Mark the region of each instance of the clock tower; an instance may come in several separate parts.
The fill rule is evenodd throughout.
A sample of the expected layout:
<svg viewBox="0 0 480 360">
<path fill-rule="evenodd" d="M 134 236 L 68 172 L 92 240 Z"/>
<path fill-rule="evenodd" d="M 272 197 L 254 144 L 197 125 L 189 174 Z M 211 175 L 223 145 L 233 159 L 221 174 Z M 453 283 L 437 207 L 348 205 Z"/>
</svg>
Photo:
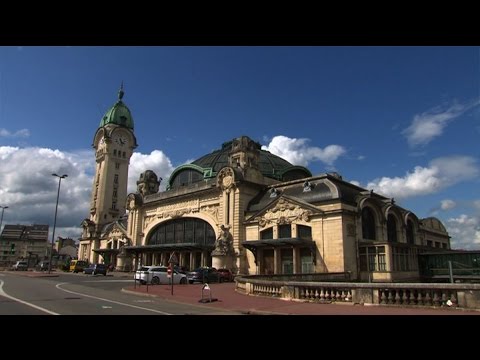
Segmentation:
<svg viewBox="0 0 480 360">
<path fill-rule="evenodd" d="M 105 113 L 95 134 L 92 145 L 95 150 L 96 165 L 90 205 L 90 215 L 89 220 L 90 236 L 97 238 L 101 235 L 102 228 L 107 224 L 117 220 L 126 213 L 125 205 L 126 205 L 129 162 L 134 150 L 137 146 L 136 138 L 134 134 L 134 122 L 130 111 L 122 100 L 124 95 L 123 82 L 118 95 L 118 101 Z"/>
</svg>

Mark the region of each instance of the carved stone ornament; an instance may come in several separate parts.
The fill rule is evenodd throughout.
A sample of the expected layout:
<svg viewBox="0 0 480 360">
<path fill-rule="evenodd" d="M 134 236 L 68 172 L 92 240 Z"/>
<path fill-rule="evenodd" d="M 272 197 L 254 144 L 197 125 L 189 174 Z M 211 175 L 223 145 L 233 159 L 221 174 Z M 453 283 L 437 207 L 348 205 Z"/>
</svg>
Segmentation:
<svg viewBox="0 0 480 360">
<path fill-rule="evenodd" d="M 218 222 L 219 205 L 208 205 L 206 206 L 202 206 L 200 210 L 208 214 L 212 217 L 213 217 L 216 222 Z"/>
<path fill-rule="evenodd" d="M 263 216 L 257 217 L 255 219 L 259 224 L 260 227 L 264 227 L 268 224 L 272 223 L 281 224 L 288 224 L 299 220 L 307 222 L 309 221 L 313 211 L 300 208 L 300 206 L 290 203 L 283 199 L 280 199 L 275 206 L 271 209 L 267 210 Z"/>
<path fill-rule="evenodd" d="M 217 186 L 219 186 L 223 191 L 227 191 L 228 192 L 234 187 L 234 183 L 235 179 L 233 169 L 229 167 L 226 167 L 221 170 L 217 176 Z"/>
</svg>

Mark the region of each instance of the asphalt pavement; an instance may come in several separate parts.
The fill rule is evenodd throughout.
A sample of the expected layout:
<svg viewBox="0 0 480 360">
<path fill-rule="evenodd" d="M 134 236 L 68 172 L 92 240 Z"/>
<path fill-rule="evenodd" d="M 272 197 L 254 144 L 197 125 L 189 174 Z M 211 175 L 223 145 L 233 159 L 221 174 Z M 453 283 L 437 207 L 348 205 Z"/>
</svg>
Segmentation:
<svg viewBox="0 0 480 360">
<path fill-rule="evenodd" d="M 321 303 L 293 300 L 289 300 L 260 296 L 246 295 L 235 290 L 235 283 L 226 283 L 198 284 L 173 285 L 173 291 L 171 285 L 142 285 L 132 282 L 132 284 L 124 287 L 121 291 L 139 296 L 151 296 L 160 298 L 164 300 L 239 312 L 244 314 L 259 315 L 480 315 L 480 311 L 443 307 L 408 307 L 391 305 L 389 306 L 369 304 L 362 305 L 349 303 Z M 20 275 L 35 277 L 54 277 L 59 275 L 55 272 L 50 274 L 43 272 L 27 271 L 29 272 L 15 272 Z M 109 272 L 107 277 L 116 277 L 133 280 L 133 273 L 115 272 Z"/>
</svg>

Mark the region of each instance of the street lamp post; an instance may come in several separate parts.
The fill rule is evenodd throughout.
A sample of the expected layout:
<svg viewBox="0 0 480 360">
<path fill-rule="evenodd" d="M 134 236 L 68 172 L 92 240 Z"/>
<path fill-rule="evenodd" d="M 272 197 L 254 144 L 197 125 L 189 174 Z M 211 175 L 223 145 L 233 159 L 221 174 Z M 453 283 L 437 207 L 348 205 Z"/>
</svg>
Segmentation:
<svg viewBox="0 0 480 360">
<path fill-rule="evenodd" d="M 54 245 L 55 232 L 57 215 L 58 206 L 60 190 L 61 182 L 61 180 L 67 177 L 69 175 L 63 174 L 65 175 L 60 176 L 55 173 L 51 175 L 59 178 L 57 195 L 55 213 L 53 229 L 52 236 L 51 249 L 50 253 L 49 262 L 48 273 L 50 274 L 51 273 L 52 261 Z"/>
<path fill-rule="evenodd" d="M 0 206 L 1 210 L 2 208 L 2 213 L 0 219 L 0 233 L 1 231 L 1 227 L 3 223 L 4 210 L 8 208 L 8 206 Z"/>
</svg>

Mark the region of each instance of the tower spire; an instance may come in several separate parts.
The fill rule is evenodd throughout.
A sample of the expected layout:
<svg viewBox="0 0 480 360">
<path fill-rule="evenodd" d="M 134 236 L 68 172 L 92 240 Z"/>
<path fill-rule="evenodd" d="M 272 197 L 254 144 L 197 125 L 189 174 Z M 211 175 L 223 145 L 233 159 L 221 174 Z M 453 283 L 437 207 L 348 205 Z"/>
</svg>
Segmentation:
<svg viewBox="0 0 480 360">
<path fill-rule="evenodd" d="M 123 86 L 123 80 L 122 80 L 120 89 L 118 93 L 118 97 L 120 101 L 121 101 L 124 95 Z"/>
</svg>

